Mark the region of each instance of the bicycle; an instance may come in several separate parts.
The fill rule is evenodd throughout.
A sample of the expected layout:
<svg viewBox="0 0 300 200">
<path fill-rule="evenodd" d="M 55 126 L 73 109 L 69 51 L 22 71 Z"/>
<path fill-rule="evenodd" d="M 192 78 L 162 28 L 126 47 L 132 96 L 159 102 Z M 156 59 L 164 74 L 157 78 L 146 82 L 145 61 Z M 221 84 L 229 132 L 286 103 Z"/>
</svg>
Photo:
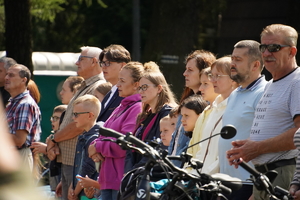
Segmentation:
<svg viewBox="0 0 300 200">
<path fill-rule="evenodd" d="M 135 179 L 136 181 L 134 186 L 135 190 L 135 194 L 125 198 L 130 199 L 134 198 L 137 200 L 148 200 L 152 199 L 163 200 L 173 200 L 186 199 L 190 200 L 205 199 L 217 199 L 218 197 L 227 198 L 222 194 L 230 194 L 232 190 L 236 190 L 240 188 L 242 184 L 241 180 L 239 179 L 220 174 L 214 175 L 203 174 L 198 171 L 198 175 L 190 174 L 186 170 L 176 167 L 169 159 L 166 151 L 158 150 L 138 139 L 130 133 L 124 135 L 113 130 L 102 127 L 99 131 L 100 134 L 109 137 L 117 138 L 109 141 L 115 142 L 124 150 L 130 149 L 138 152 L 145 156 L 149 159 L 143 169 L 141 174 L 137 173 L 137 177 L 132 176 L 133 172 L 129 172 L 125 177 L 128 176 L 129 182 Z M 160 194 L 150 192 L 150 174 L 152 173 L 155 166 L 159 166 L 162 170 L 168 181 L 162 193 Z M 202 166 L 201 162 L 191 158 L 191 156 L 187 154 L 183 154 L 178 157 L 196 170 L 199 170 Z M 120 190 L 121 196 L 118 197 L 124 200 L 122 192 L 126 192 L 122 185 L 121 186 Z"/>
</svg>

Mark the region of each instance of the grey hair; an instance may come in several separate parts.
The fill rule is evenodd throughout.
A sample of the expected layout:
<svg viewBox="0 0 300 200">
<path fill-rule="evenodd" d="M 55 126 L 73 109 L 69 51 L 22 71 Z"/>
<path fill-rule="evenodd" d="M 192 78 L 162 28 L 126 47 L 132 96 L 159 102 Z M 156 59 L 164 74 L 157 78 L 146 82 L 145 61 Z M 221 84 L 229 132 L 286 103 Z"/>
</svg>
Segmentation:
<svg viewBox="0 0 300 200">
<path fill-rule="evenodd" d="M 14 60 L 15 59 L 8 57 L 4 56 L 0 58 L 0 63 L 4 63 L 4 67 L 6 70 L 10 67 L 18 63 Z"/>
<path fill-rule="evenodd" d="M 103 50 L 97 47 L 94 47 L 84 46 L 80 48 L 82 51 L 86 51 L 88 56 L 95 57 L 98 61 L 99 57 L 99 56 L 102 51 Z"/>
</svg>

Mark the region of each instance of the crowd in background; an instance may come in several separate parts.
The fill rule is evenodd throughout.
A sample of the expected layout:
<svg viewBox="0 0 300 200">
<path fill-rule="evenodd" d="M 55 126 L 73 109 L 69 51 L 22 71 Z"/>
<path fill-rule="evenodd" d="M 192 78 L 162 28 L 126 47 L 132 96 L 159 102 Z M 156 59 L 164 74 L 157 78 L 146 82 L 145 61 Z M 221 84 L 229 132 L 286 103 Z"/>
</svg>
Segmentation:
<svg viewBox="0 0 300 200">
<path fill-rule="evenodd" d="M 52 132 L 44 143 L 39 141 L 41 130 L 41 112 L 38 106 L 40 96 L 37 85 L 31 79 L 31 72 L 23 65 L 19 64 L 11 58 L 6 57 L 0 58 L 0 88 L 6 111 L 6 117 L 12 142 L 19 153 L 23 168 L 38 178 L 39 174 L 39 157 L 42 153 L 49 159 L 50 179 L 51 189 L 56 192 L 57 197 L 65 200 L 88 199 L 116 200 L 124 174 L 145 165 L 147 158 L 132 150 L 125 151 L 115 143 L 109 141 L 110 137 L 102 136 L 99 130 L 102 126 L 124 134 L 131 132 L 139 139 L 146 142 L 156 142 L 171 155 L 179 155 L 183 152 L 189 153 L 194 157 L 204 162 L 200 171 L 207 174 L 222 173 L 241 179 L 243 183 L 242 188 L 225 197 L 235 200 L 246 199 L 268 199 L 266 192 L 257 190 L 249 180 L 250 174 L 238 166 L 238 160 L 247 162 L 259 172 L 264 173 L 270 170 L 276 170 L 279 174 L 272 183 L 288 190 L 295 198 L 300 197 L 300 162 L 298 158 L 300 118 L 299 90 L 300 82 L 299 69 L 296 62 L 297 44 L 298 35 L 295 29 L 289 26 L 276 24 L 265 27 L 261 34 L 261 41 L 243 40 L 236 43 L 231 54 L 217 59 L 213 53 L 203 50 L 195 50 L 187 56 L 183 76 L 185 80 L 185 87 L 180 100 L 176 99 L 158 65 L 151 61 L 144 64 L 131 60 L 130 53 L 123 46 L 114 44 L 102 49 L 95 47 L 81 47 L 81 54 L 76 62 L 78 76 L 73 76 L 66 79 L 60 93 L 62 105 L 56 105 L 51 116 Z M 211 137 L 221 132 L 222 127 L 229 124 L 234 125 L 238 132 L 232 139 L 226 140 L 219 136 Z M 261 73 L 264 66 L 272 74 L 273 79 L 267 82 Z M 176 166 L 184 168 L 192 173 L 198 173 L 178 161 L 173 161 Z M 206 138 L 211 138 L 203 142 L 197 143 Z"/>
</svg>

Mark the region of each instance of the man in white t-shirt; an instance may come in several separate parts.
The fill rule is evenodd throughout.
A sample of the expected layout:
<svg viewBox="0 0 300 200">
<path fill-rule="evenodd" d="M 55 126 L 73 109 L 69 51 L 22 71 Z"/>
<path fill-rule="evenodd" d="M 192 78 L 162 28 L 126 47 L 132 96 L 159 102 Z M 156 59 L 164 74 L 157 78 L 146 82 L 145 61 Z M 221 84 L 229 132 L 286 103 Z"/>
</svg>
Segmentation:
<svg viewBox="0 0 300 200">
<path fill-rule="evenodd" d="M 265 67 L 272 74 L 273 78 L 267 85 L 263 95 L 256 108 L 254 119 L 250 134 L 250 139 L 244 140 L 239 140 L 232 142 L 233 148 L 226 153 L 230 164 L 235 164 L 235 160 L 241 158 L 247 162 L 251 160 L 258 172 L 265 173 L 271 170 L 277 171 L 278 175 L 272 184 L 288 190 L 295 168 L 295 158 L 299 152 L 295 148 L 293 140 L 294 134 L 300 126 L 300 106 L 299 102 L 300 96 L 300 70 L 297 65 L 295 56 L 297 52 L 296 48 L 298 35 L 296 30 L 289 26 L 278 24 L 274 24 L 266 27 L 261 34 L 261 41 L 260 50 L 262 54 Z M 269 198 L 265 191 L 259 191 L 254 188 L 254 200 L 259 199 L 264 200 Z"/>
</svg>

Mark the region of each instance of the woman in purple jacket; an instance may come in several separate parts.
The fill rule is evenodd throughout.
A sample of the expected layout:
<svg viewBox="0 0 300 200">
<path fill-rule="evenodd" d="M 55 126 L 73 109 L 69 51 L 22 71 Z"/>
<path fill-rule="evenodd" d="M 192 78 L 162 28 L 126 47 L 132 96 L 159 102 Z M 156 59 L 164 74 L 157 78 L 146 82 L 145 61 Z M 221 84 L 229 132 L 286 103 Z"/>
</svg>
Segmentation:
<svg viewBox="0 0 300 200">
<path fill-rule="evenodd" d="M 138 93 L 139 81 L 142 75 L 144 68 L 142 64 L 138 62 L 130 62 L 122 68 L 119 74 L 119 79 L 117 85 L 119 93 L 119 96 L 124 97 L 120 104 L 113 112 L 104 124 L 103 126 L 114 130 L 124 134 L 128 132 L 133 132 L 136 125 L 136 119 L 139 113 L 141 113 L 142 109 L 141 95 Z M 117 195 L 124 172 L 124 164 L 126 152 L 120 148 L 117 144 L 107 141 L 102 141 L 108 137 L 101 136 L 95 140 L 89 149 L 89 156 L 92 157 L 97 162 L 99 158 L 103 161 L 101 165 L 98 182 L 99 182 L 101 191 L 101 196 L 103 200 L 113 200 L 117 199 Z"/>
</svg>

